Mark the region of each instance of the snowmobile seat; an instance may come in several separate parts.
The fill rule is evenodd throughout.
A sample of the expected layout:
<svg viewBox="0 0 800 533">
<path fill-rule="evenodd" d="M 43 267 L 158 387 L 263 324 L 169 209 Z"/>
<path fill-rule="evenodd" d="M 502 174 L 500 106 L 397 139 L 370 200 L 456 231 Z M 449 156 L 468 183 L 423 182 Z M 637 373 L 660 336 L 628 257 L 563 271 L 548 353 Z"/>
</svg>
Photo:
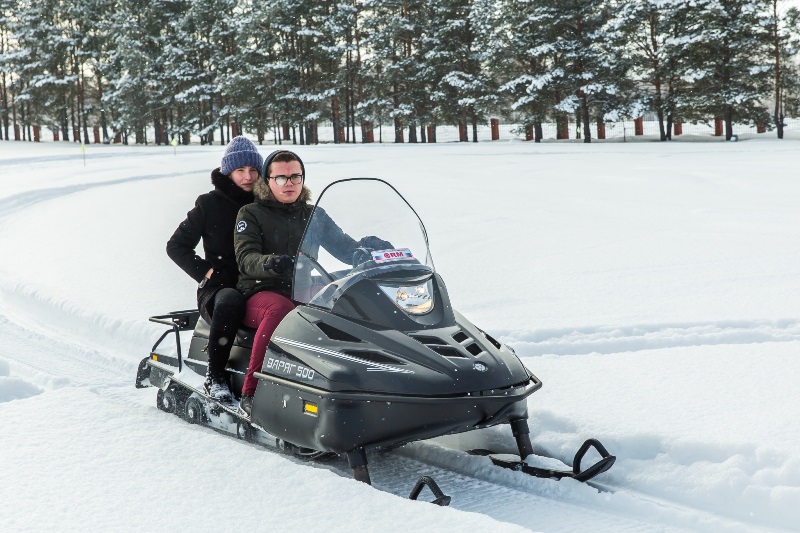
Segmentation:
<svg viewBox="0 0 800 533">
<path fill-rule="evenodd" d="M 242 326 L 238 329 L 236 338 L 235 345 L 245 348 L 251 349 L 256 330 L 245 326 Z M 208 338 L 210 331 L 210 325 L 201 316 L 197 322 L 195 329 L 195 335 Z"/>
</svg>

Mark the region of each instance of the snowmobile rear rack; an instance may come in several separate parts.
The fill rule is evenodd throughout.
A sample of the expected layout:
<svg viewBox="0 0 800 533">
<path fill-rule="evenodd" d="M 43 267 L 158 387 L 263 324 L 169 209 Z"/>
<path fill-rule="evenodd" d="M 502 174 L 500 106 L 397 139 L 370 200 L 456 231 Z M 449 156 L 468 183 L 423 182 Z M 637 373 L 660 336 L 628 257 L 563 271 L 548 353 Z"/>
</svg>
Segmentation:
<svg viewBox="0 0 800 533">
<path fill-rule="evenodd" d="M 496 456 L 490 450 L 472 450 L 468 453 L 474 455 L 487 456 L 497 466 L 537 477 L 557 479 L 570 478 L 580 482 L 585 482 L 610 469 L 617 457 L 609 454 L 605 447 L 596 439 L 591 438 L 585 441 L 579 449 L 574 458 L 572 471 L 560 470 L 531 466 L 520 460 L 512 460 Z M 590 448 L 594 448 L 601 455 L 601 459 L 586 469 L 581 468 L 581 461 Z"/>
<path fill-rule="evenodd" d="M 180 338 L 179 332 L 184 331 L 193 330 L 198 322 L 200 315 L 198 310 L 185 310 L 171 312 L 165 315 L 150 316 L 149 321 L 166 325 L 171 328 L 163 333 L 152 347 L 151 352 L 152 354 L 160 344 L 170 333 L 175 333 L 179 373 L 183 368 L 183 362 Z"/>
</svg>

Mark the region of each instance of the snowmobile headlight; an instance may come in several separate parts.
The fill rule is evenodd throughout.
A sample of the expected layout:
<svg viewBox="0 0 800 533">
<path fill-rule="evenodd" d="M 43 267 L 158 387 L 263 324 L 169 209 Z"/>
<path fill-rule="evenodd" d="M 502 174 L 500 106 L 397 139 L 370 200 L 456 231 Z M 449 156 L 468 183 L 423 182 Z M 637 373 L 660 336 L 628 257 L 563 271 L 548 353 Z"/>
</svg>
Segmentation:
<svg viewBox="0 0 800 533">
<path fill-rule="evenodd" d="M 411 286 L 378 285 L 383 292 L 402 310 L 407 313 L 413 315 L 422 315 L 431 311 L 434 305 L 433 296 L 433 288 L 432 279 L 428 279 L 427 281 L 419 285 Z"/>
</svg>

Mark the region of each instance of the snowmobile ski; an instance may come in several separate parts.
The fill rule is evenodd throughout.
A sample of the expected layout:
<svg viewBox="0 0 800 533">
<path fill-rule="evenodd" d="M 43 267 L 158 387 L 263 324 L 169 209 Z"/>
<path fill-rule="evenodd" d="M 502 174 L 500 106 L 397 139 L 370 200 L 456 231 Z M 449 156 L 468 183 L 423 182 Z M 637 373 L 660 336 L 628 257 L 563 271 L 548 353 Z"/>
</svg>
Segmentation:
<svg viewBox="0 0 800 533">
<path fill-rule="evenodd" d="M 574 457 L 572 470 L 561 470 L 531 465 L 519 459 L 510 459 L 506 456 L 481 449 L 471 450 L 467 453 L 473 455 L 486 456 L 497 466 L 537 477 L 556 479 L 570 478 L 581 482 L 585 482 L 610 469 L 617 457 L 609 454 L 605 447 L 596 439 L 588 439 L 582 445 Z M 592 447 L 600 454 L 601 459 L 589 467 L 582 469 L 581 464 L 584 457 Z"/>
</svg>

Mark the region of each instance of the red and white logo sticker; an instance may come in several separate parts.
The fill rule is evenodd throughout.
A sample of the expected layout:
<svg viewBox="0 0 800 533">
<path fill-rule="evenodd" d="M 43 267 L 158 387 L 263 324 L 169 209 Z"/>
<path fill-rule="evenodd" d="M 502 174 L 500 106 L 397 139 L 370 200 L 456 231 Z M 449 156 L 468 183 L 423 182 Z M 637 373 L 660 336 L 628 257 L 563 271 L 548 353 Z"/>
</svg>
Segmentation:
<svg viewBox="0 0 800 533">
<path fill-rule="evenodd" d="M 404 248 L 400 249 L 378 250 L 372 252 L 372 258 L 377 263 L 382 263 L 401 260 L 414 259 L 414 256 L 408 248 Z"/>
</svg>

